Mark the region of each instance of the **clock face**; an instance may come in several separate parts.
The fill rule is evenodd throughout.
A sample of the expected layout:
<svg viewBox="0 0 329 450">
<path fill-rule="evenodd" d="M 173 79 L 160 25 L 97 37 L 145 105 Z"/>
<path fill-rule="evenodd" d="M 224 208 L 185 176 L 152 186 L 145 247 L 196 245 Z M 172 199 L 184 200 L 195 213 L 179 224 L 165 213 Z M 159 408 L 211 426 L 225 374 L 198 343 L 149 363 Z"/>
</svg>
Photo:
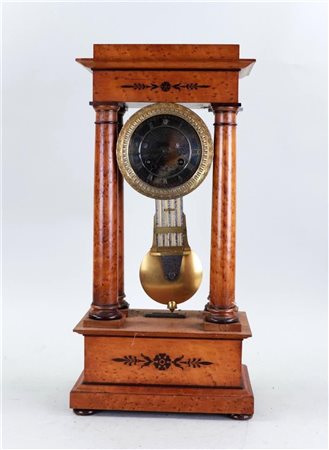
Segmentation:
<svg viewBox="0 0 329 450">
<path fill-rule="evenodd" d="M 132 168 L 137 176 L 143 181 L 151 186 L 163 188 L 171 188 L 179 186 L 185 183 L 193 176 L 200 164 L 202 153 L 202 149 L 201 141 L 197 132 L 190 123 L 178 116 L 166 114 L 161 114 L 147 119 L 136 128 L 131 137 L 129 145 L 129 160 Z"/>
<path fill-rule="evenodd" d="M 142 108 L 129 119 L 123 127 L 120 133 L 117 146 L 117 159 L 120 170 L 128 183 L 139 192 L 150 197 L 160 199 L 170 199 L 183 196 L 195 189 L 204 179 L 209 169 L 213 156 L 212 141 L 208 129 L 200 117 L 184 106 L 172 103 L 159 103 Z"/>
</svg>

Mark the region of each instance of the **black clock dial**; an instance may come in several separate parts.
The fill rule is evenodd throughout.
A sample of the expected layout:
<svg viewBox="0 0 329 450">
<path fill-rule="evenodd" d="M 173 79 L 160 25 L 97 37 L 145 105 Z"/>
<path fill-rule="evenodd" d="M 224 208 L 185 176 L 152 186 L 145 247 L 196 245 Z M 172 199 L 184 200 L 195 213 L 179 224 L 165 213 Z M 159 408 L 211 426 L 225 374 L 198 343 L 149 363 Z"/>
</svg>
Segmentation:
<svg viewBox="0 0 329 450">
<path fill-rule="evenodd" d="M 196 113 L 182 105 L 171 103 L 154 103 L 141 109 L 131 116 L 121 129 L 117 144 L 117 160 L 119 168 L 126 181 L 137 191 L 149 197 L 157 199 L 174 199 L 188 194 L 198 187 L 207 175 L 210 167 L 213 155 L 213 147 L 211 137 L 207 126 Z"/>
<path fill-rule="evenodd" d="M 168 188 L 176 187 L 184 183 L 190 179 L 199 167 L 202 155 L 202 148 L 200 139 L 198 134 L 191 124 L 178 116 L 167 114 L 160 114 L 147 119 L 140 124 L 133 133 L 129 145 L 129 160 L 132 168 L 136 174 L 141 180 L 150 185 L 155 187 Z"/>
</svg>

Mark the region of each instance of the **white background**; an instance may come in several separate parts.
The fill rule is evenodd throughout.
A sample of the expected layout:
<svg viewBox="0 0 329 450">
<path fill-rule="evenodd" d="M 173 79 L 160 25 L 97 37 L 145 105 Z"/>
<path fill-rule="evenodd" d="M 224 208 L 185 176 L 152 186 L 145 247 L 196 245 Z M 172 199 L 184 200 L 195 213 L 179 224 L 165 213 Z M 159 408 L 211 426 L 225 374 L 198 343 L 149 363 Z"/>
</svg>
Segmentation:
<svg viewBox="0 0 329 450">
<path fill-rule="evenodd" d="M 327 41 L 327 9 L 324 3 L 132 3 L 4 3 L 3 77 L 4 219 L 4 405 L 3 444 L 6 448 L 325 448 L 327 431 L 327 374 L 326 237 Z M 94 110 L 87 104 L 91 99 L 91 74 L 73 60 L 77 57 L 92 57 L 92 43 L 240 43 L 241 57 L 258 59 L 252 73 L 240 81 L 240 99 L 245 110 L 238 117 L 237 279 L 236 300 L 241 310 L 247 310 L 254 336 L 244 343 L 243 360 L 248 365 L 255 396 L 255 416 L 250 422 L 236 422 L 224 417 L 125 413 L 103 413 L 90 417 L 77 417 L 68 408 L 69 392 L 81 371 L 83 362 L 83 339 L 71 331 L 91 304 Z M 139 196 L 127 186 L 126 191 L 126 292 L 132 307 L 154 307 L 155 303 L 146 298 L 139 284 L 138 269 L 142 257 L 151 246 L 153 201 Z M 197 295 L 185 305 L 189 309 L 202 309 L 208 295 L 211 179 L 210 175 L 199 189 L 186 198 L 185 205 L 190 245 L 199 255 L 204 265 L 204 281 Z M 204 111 L 202 116 L 212 128 L 213 118 Z"/>
</svg>

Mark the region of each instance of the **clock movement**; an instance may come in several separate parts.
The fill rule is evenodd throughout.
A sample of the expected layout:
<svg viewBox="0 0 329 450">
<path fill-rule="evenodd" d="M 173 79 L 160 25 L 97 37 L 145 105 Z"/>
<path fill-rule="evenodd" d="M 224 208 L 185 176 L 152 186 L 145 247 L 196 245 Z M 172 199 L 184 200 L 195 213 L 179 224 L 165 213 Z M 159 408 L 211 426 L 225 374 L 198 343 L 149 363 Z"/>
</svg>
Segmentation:
<svg viewBox="0 0 329 450">
<path fill-rule="evenodd" d="M 84 370 L 71 391 L 70 404 L 76 414 L 85 415 L 101 410 L 112 410 L 227 414 L 236 419 L 250 419 L 254 411 L 254 401 L 247 368 L 242 363 L 242 343 L 251 333 L 246 314 L 238 310 L 235 300 L 235 207 L 236 185 L 236 119 L 240 106 L 238 95 L 239 78 L 249 74 L 255 59 L 239 59 L 239 45 L 94 45 L 94 58 L 76 60 L 93 73 L 93 99 L 91 103 L 96 112 L 94 212 L 93 297 L 90 309 L 73 330 L 84 336 L 85 353 Z M 124 269 L 124 229 L 131 224 L 124 220 L 124 181 L 136 191 L 136 203 L 140 194 L 154 201 L 153 236 L 139 267 L 140 282 L 150 302 L 149 309 L 133 309 L 134 294 L 129 292 L 126 299 Z M 183 197 L 192 194 L 207 176 L 212 165 L 212 182 L 211 234 L 209 241 L 210 261 L 209 296 L 198 311 L 187 309 L 188 301 L 198 290 L 203 279 L 202 263 L 188 242 L 187 221 L 183 209 Z M 207 108 L 214 116 L 214 136 L 196 112 L 200 108 Z M 124 124 L 123 115 L 129 107 L 138 109 Z M 161 306 L 151 308 L 153 300 Z M 126 254 L 135 250 L 128 247 Z"/>
</svg>

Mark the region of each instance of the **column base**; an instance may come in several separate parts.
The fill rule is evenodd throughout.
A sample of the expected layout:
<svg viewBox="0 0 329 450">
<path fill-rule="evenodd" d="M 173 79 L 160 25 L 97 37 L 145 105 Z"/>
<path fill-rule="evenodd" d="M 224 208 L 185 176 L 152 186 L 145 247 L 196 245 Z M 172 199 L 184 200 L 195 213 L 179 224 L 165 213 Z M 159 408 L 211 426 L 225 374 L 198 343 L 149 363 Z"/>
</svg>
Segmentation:
<svg viewBox="0 0 329 450">
<path fill-rule="evenodd" d="M 209 301 L 205 306 L 205 321 L 218 324 L 227 324 L 234 323 L 238 322 L 238 307 L 234 304 L 229 307 L 220 307 L 214 304 Z"/>
<path fill-rule="evenodd" d="M 109 321 L 122 319 L 123 315 L 119 310 L 119 306 L 118 304 L 112 305 L 98 305 L 92 304 L 89 310 L 88 314 L 90 319 L 99 320 L 109 320 Z"/>
</svg>

